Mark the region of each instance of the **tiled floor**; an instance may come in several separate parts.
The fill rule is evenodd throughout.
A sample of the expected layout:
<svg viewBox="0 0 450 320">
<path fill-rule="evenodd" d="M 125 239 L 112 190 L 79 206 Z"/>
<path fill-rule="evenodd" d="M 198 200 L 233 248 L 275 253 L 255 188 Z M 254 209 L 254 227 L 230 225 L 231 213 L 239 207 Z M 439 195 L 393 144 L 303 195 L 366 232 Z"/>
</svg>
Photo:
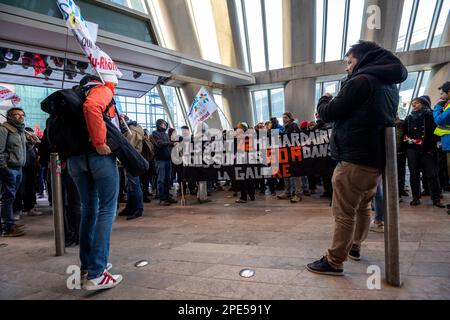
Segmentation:
<svg viewBox="0 0 450 320">
<path fill-rule="evenodd" d="M 331 242 L 333 223 L 329 202 L 316 196 L 305 197 L 303 203 L 295 204 L 259 195 L 256 202 L 237 205 L 229 192 L 216 192 L 211 203 L 198 205 L 193 198 L 188 198 L 188 206 L 158 207 L 156 203 L 146 204 L 144 217 L 131 222 L 119 217 L 115 223 L 111 243 L 112 271 L 124 275 L 123 283 L 114 289 L 96 293 L 66 289 L 67 266 L 78 263 L 78 247 L 68 248 L 64 257 L 55 257 L 51 210 L 44 207 L 47 215 L 39 217 L 25 217 L 20 221 L 27 225 L 27 235 L 21 238 L 0 238 L 0 299 L 450 299 L 450 217 L 445 210 L 433 208 L 427 199 L 422 206 L 411 208 L 407 202 L 401 204 L 401 265 L 403 288 L 394 288 L 384 282 L 384 243 L 382 234 L 371 233 L 362 248 L 362 261 L 345 263 L 345 277 L 330 277 L 313 274 L 305 270 L 305 265 L 320 256 Z M 367 267 L 378 264 L 382 271 L 381 290 L 368 290 L 367 285 Z M 253 278 L 240 278 L 239 271 L 248 267 L 257 271 Z M 150 261 L 147 266 L 139 269 L 133 265 L 143 259 Z"/>
</svg>

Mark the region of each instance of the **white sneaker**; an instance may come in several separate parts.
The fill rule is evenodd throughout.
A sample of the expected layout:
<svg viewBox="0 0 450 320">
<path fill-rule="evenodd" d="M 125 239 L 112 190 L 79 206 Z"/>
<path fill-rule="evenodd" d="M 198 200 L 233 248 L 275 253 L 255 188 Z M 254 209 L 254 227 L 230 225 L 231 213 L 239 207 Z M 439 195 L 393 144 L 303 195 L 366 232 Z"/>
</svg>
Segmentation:
<svg viewBox="0 0 450 320">
<path fill-rule="evenodd" d="M 105 270 L 101 276 L 97 278 L 89 280 L 86 280 L 83 285 L 84 290 L 92 291 L 97 290 L 108 289 L 112 288 L 118 285 L 123 279 L 122 275 L 112 275 L 108 272 Z"/>
<path fill-rule="evenodd" d="M 384 225 L 383 223 L 379 223 L 371 222 L 370 229 L 370 231 L 380 233 L 384 233 Z"/>
<path fill-rule="evenodd" d="M 20 214 L 15 214 L 14 213 L 13 218 L 15 221 L 19 221 L 20 219 Z"/>
<path fill-rule="evenodd" d="M 81 271 L 81 280 L 83 281 L 87 281 L 87 277 L 88 273 L 87 271 Z M 106 270 L 107 271 L 108 271 L 112 268 L 112 264 L 111 263 L 107 263 Z"/>
<path fill-rule="evenodd" d="M 28 211 L 24 212 L 27 216 L 40 216 L 44 214 L 43 212 L 39 211 L 34 208 Z"/>
</svg>

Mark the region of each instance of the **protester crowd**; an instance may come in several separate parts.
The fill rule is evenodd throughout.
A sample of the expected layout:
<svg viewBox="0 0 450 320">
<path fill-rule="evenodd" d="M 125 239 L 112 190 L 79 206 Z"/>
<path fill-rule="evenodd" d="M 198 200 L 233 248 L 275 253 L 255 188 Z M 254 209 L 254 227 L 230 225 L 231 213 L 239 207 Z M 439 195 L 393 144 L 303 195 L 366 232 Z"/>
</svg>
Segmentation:
<svg viewBox="0 0 450 320">
<path fill-rule="evenodd" d="M 348 78 L 337 97 L 328 94 L 320 99 L 316 121 L 298 119 L 290 112 L 284 112 L 281 124 L 276 117 L 251 127 L 244 121 L 238 123 L 233 131 L 233 136 L 266 130 L 270 132 L 277 131 L 280 135 L 298 133 L 316 129 L 332 129 L 331 153 L 336 161 L 330 170 L 335 175 L 313 175 L 298 177 L 234 181 L 206 181 L 206 194 L 231 192 L 239 205 L 258 200 L 256 194 L 278 201 L 288 201 L 294 205 L 323 189 L 322 197 L 329 200 L 323 203 L 328 206 L 332 200 L 334 215 L 342 215 L 341 224 L 336 226 L 333 244 L 326 256 L 308 266 L 310 271 L 328 274 L 340 274 L 347 255 L 358 261 L 361 243 L 367 235 L 367 224 L 355 226 L 354 217 L 346 217 L 348 210 L 360 211 L 366 222 L 371 219 L 366 203 L 372 203 L 376 214 L 369 229 L 383 233 L 383 219 L 381 169 L 384 165 L 384 154 L 380 128 L 393 119 L 397 130 L 397 164 L 400 201 L 411 196 L 410 206 L 419 206 L 425 197 L 430 197 L 434 207 L 445 208 L 441 200 L 444 192 L 449 191 L 450 145 L 450 81 L 440 86 L 441 99 L 434 105 L 427 95 L 412 99 L 412 112 L 403 120 L 394 117 L 398 103 L 398 90 L 394 84 L 404 81 L 404 68 L 398 60 L 381 48 L 368 45 L 367 49 L 355 46 L 349 55 Z M 60 154 L 63 191 L 66 246 L 79 245 L 82 275 L 86 280 L 85 289 L 93 290 L 113 287 L 122 280 L 121 276 L 108 273 L 109 240 L 115 215 L 131 220 L 145 215 L 144 204 L 157 200 L 159 206 L 170 206 L 189 194 L 201 199 L 199 193 L 203 182 L 184 178 L 182 165 L 172 163 L 172 149 L 193 134 L 186 125 L 178 132 L 162 119 L 157 120 L 155 129 L 152 133 L 110 106 L 118 80 L 112 75 L 102 75 L 103 82 L 92 80 L 96 84 L 87 91 L 83 109 L 89 137 L 89 146 L 83 154 L 69 155 Z M 47 194 L 51 206 L 50 153 L 57 151 L 48 138 L 48 127 L 41 140 L 29 128 L 25 128 L 25 111 L 16 107 L 7 111 L 7 120 L 0 128 L 1 227 L 2 237 L 16 237 L 25 235 L 25 226 L 20 223 L 20 215 L 37 216 L 43 214 L 35 208 L 37 200 Z M 103 115 L 116 120 L 117 127 L 126 139 L 148 162 L 148 169 L 141 176 L 133 176 L 122 163 L 118 162 L 108 145 Z M 358 50 L 376 52 L 377 64 L 360 54 Z M 409 170 L 409 192 L 406 186 L 407 166 Z M 383 111 L 372 107 L 376 104 L 386 106 Z M 369 95 L 375 86 L 379 95 Z M 346 230 L 355 230 L 355 235 L 348 234 Z M 359 182 L 366 186 L 353 186 Z"/>
</svg>

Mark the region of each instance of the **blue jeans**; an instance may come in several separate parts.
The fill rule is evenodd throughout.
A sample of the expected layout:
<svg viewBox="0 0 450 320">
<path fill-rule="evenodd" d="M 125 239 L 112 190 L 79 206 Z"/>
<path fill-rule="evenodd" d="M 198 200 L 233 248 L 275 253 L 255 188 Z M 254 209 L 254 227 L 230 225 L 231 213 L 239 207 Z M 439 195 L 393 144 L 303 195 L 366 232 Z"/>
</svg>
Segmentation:
<svg viewBox="0 0 450 320">
<path fill-rule="evenodd" d="M 80 196 L 81 208 L 80 235 L 80 250 L 81 270 L 88 270 L 88 279 L 99 278 L 106 268 L 109 256 L 110 237 L 116 212 L 119 183 L 118 169 L 116 163 L 116 158 L 113 156 L 102 156 L 96 153 L 90 153 L 89 155 L 73 156 L 68 159 L 68 169 L 77 187 Z"/>
<path fill-rule="evenodd" d="M 3 230 L 8 231 L 15 223 L 13 213 L 13 205 L 15 198 L 18 187 L 19 188 L 22 177 L 22 167 L 17 167 L 15 168 L 8 168 L 6 175 L 0 175 L 1 193 L 1 217 L 3 224 Z"/>
<path fill-rule="evenodd" d="M 160 201 L 164 201 L 168 200 L 170 196 L 169 192 L 170 188 L 171 170 L 171 161 L 156 160 L 157 177 L 157 181 L 158 193 Z"/>
<path fill-rule="evenodd" d="M 134 177 L 127 172 L 126 173 L 126 174 L 128 182 L 127 188 L 128 186 L 128 193 L 126 209 L 128 212 L 133 213 L 138 209 L 142 210 L 143 208 L 143 195 L 140 183 L 140 179 L 138 175 L 138 177 Z"/>
<path fill-rule="evenodd" d="M 381 179 L 377 187 L 376 193 L 373 200 L 375 212 L 375 221 L 381 222 L 384 221 L 384 213 L 383 194 L 383 184 Z"/>
</svg>

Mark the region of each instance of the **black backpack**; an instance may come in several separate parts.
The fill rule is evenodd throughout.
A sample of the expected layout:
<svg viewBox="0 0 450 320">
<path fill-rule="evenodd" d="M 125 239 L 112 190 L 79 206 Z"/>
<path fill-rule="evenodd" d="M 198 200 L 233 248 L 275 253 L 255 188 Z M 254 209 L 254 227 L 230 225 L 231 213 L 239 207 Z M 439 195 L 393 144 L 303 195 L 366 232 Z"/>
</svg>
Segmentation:
<svg viewBox="0 0 450 320">
<path fill-rule="evenodd" d="M 85 154 L 94 150 L 91 145 L 88 131 L 82 108 L 86 98 L 86 88 L 80 86 L 76 86 L 71 89 L 64 89 L 55 92 L 41 102 L 41 109 L 50 115 L 47 121 L 47 129 L 48 139 L 52 149 L 67 157 Z"/>
<path fill-rule="evenodd" d="M 91 144 L 83 111 L 83 105 L 86 99 L 86 93 L 97 85 L 85 85 L 94 80 L 100 81 L 99 77 L 87 76 L 81 80 L 80 85 L 72 88 L 60 90 L 48 96 L 45 100 L 41 102 L 41 109 L 50 115 L 47 121 L 47 131 L 49 143 L 54 150 L 67 157 L 85 154 L 96 151 Z M 148 163 L 136 149 L 135 150 L 118 129 L 114 126 L 106 115 L 110 107 L 116 104 L 113 99 L 103 114 L 104 119 L 107 131 L 107 144 L 115 156 L 119 159 L 130 174 L 135 177 L 144 174 L 148 169 Z"/>
</svg>

